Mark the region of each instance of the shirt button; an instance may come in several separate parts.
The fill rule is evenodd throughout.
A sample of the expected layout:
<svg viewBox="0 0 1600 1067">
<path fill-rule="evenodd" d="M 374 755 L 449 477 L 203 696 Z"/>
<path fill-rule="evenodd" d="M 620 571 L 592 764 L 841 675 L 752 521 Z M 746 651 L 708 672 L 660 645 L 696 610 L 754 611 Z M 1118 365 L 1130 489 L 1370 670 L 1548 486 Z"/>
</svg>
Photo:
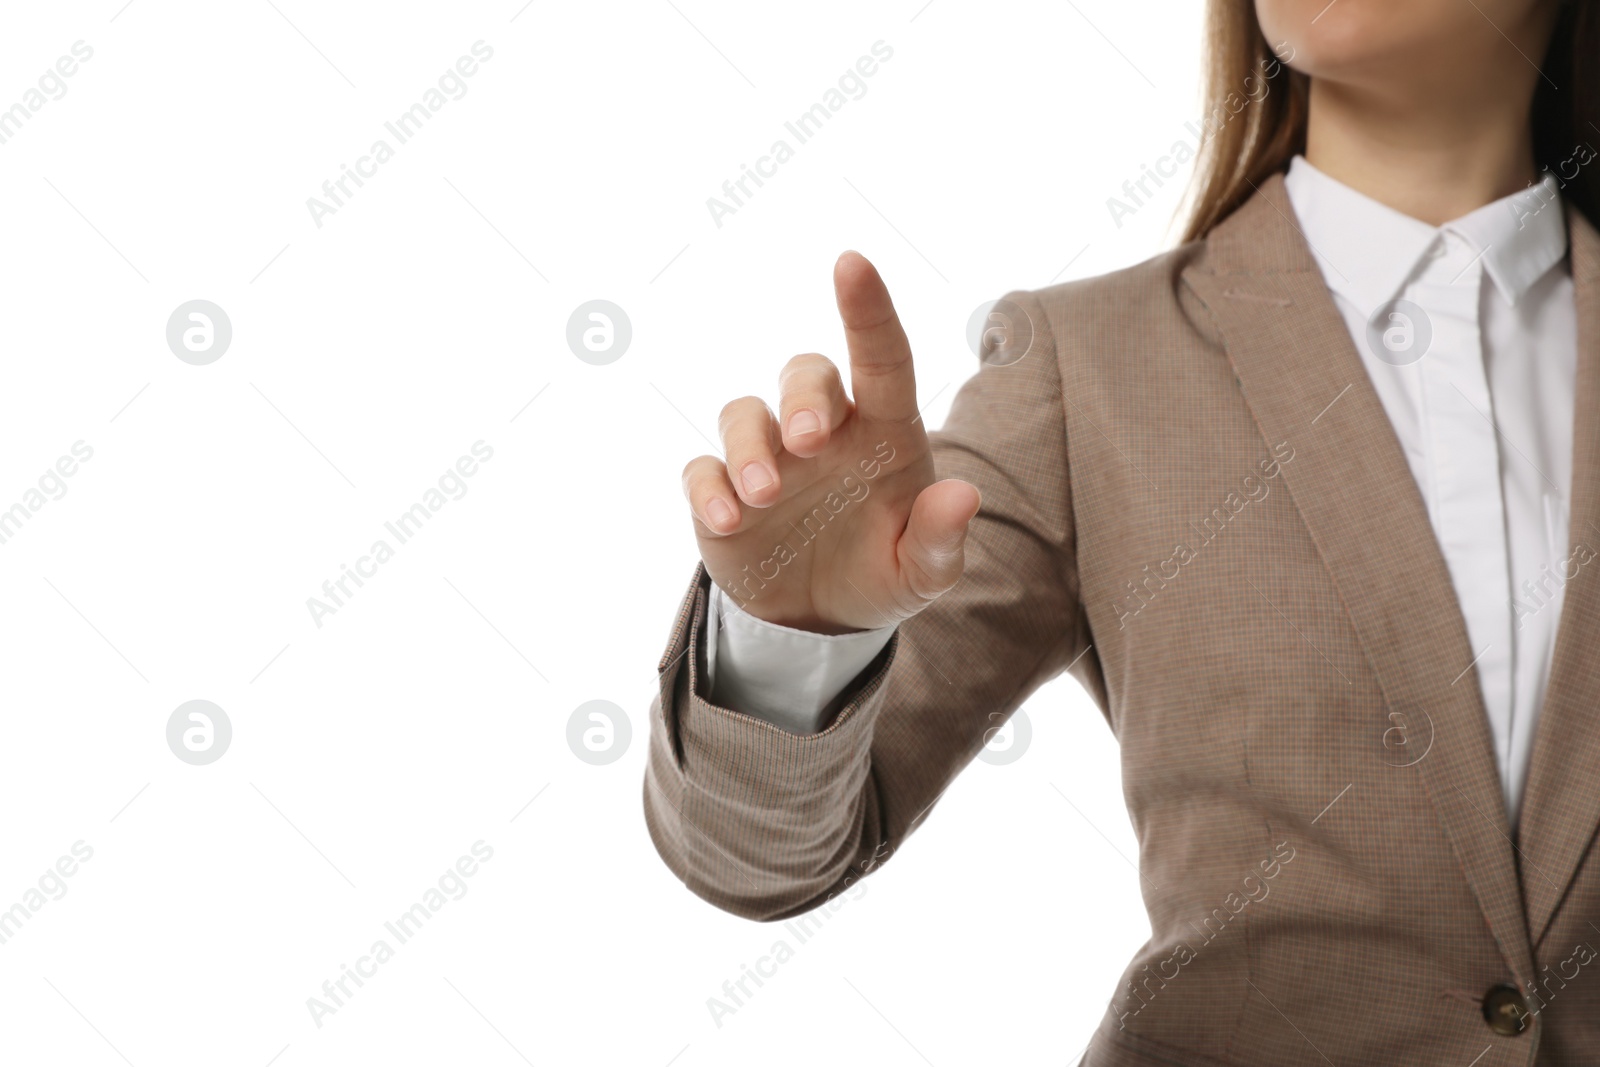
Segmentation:
<svg viewBox="0 0 1600 1067">
<path fill-rule="evenodd" d="M 1530 1011 L 1527 1001 L 1515 986 L 1508 984 L 1500 984 L 1490 988 L 1484 996 L 1482 1008 L 1485 1020 L 1495 1033 L 1508 1036 L 1520 1035 L 1529 1028 Z"/>
</svg>

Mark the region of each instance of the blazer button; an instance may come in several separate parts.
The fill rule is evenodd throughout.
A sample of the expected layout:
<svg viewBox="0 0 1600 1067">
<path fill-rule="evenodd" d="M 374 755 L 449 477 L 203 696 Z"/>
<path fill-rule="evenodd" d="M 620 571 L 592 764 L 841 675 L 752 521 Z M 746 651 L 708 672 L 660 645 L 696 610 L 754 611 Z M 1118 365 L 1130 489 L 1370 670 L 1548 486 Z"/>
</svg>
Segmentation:
<svg viewBox="0 0 1600 1067">
<path fill-rule="evenodd" d="M 1529 1028 L 1529 1005 L 1517 987 L 1509 984 L 1499 984 L 1490 988 L 1484 996 L 1482 1008 L 1484 1017 L 1489 1026 L 1495 1033 L 1510 1036 L 1519 1035 Z"/>
</svg>

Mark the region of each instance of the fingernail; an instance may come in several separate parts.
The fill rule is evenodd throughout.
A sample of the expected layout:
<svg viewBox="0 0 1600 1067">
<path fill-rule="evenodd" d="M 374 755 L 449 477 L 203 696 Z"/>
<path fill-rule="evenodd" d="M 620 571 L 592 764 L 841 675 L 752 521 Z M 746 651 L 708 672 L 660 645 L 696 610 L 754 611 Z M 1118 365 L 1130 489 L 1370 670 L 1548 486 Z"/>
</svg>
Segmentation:
<svg viewBox="0 0 1600 1067">
<path fill-rule="evenodd" d="M 790 437 L 800 437 L 816 432 L 822 427 L 817 413 L 809 409 L 803 409 L 792 413 L 788 423 L 788 432 Z"/>
<path fill-rule="evenodd" d="M 741 471 L 742 480 L 747 493 L 758 492 L 773 484 L 773 476 L 764 464 L 757 462 L 751 462 L 743 467 Z"/>
<path fill-rule="evenodd" d="M 720 498 L 712 498 L 707 505 L 707 513 L 713 527 L 719 530 L 729 529 L 736 524 L 736 517 L 730 506 Z"/>
</svg>

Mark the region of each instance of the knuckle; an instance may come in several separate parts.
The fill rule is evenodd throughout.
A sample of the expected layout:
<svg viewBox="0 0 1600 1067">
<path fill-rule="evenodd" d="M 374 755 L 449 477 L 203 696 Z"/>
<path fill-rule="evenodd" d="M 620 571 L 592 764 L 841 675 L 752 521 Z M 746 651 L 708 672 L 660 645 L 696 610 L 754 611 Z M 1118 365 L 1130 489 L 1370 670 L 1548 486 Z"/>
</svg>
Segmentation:
<svg viewBox="0 0 1600 1067">
<path fill-rule="evenodd" d="M 765 403 L 757 396 L 744 396 L 728 402 L 723 408 L 718 419 L 719 430 L 726 435 L 730 431 L 739 429 L 747 425 L 766 410 Z"/>
<path fill-rule="evenodd" d="M 747 424 L 740 424 L 726 434 L 724 442 L 727 455 L 727 467 L 731 471 L 750 458 L 758 458 L 766 448 L 766 439 L 764 434 L 758 432 Z"/>
<path fill-rule="evenodd" d="M 686 496 L 692 496 L 696 490 L 704 487 L 711 477 L 715 466 L 720 468 L 720 461 L 714 457 L 702 455 L 690 460 L 683 469 L 681 475 L 681 485 Z"/>
<path fill-rule="evenodd" d="M 913 359 L 908 353 L 852 365 L 852 375 L 860 377 L 890 379 L 902 374 L 912 365 Z"/>
<path fill-rule="evenodd" d="M 837 375 L 837 369 L 833 362 L 823 355 L 814 352 L 796 355 L 789 360 L 780 373 L 780 383 L 784 383 L 798 375 L 826 375 L 831 372 Z"/>
<path fill-rule="evenodd" d="M 796 409 L 807 408 L 823 412 L 825 420 L 830 398 L 828 392 L 808 387 L 786 391 L 782 399 L 781 410 L 785 416 Z"/>
<path fill-rule="evenodd" d="M 925 602 L 935 599 L 951 588 L 961 576 L 962 560 L 960 550 L 931 549 L 921 558 L 914 557 L 907 561 L 907 585 L 918 598 Z"/>
<path fill-rule="evenodd" d="M 814 363 L 795 368 L 781 383 L 780 411 L 786 414 L 798 408 L 810 408 L 824 413 L 824 419 L 845 397 L 842 379 L 838 367 L 827 359 L 817 356 Z"/>
</svg>

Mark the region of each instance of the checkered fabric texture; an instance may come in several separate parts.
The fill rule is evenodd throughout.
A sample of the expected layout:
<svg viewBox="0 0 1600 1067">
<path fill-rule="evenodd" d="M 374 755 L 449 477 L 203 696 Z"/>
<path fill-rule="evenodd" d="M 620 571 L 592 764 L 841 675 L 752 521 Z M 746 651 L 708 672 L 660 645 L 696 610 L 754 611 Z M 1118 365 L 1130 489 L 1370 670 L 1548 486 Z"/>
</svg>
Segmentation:
<svg viewBox="0 0 1600 1067">
<path fill-rule="evenodd" d="M 1509 826 L 1464 621 L 1420 495 L 1394 433 L 1275 176 L 1208 237 L 1119 273 L 1006 296 L 1032 320 L 1026 351 L 984 360 L 932 438 L 938 476 L 967 479 L 983 493 L 959 585 L 909 622 L 843 696 L 823 732 L 801 736 L 705 700 L 704 647 L 709 577 L 697 567 L 662 657 L 643 801 L 651 837 L 665 861 L 692 892 L 738 916 L 774 921 L 809 910 L 891 860 L 998 723 L 1044 682 L 1068 670 L 1091 692 L 1120 745 L 1125 798 L 1139 842 L 1141 884 L 1153 934 L 1117 980 L 1107 974 L 1105 1017 L 1084 1061 L 1091 1065 L 1569 1065 L 1600 1063 L 1600 714 L 1600 567 L 1585 567 L 1569 582 L 1519 826 Z M 1571 541 L 1600 549 L 1600 238 L 1582 215 L 1567 211 L 1579 327 Z M 1494 985 L 1516 985 L 1532 1011 L 1524 1033 L 1503 1036 L 1487 1026 L 1479 1002 Z"/>
</svg>

